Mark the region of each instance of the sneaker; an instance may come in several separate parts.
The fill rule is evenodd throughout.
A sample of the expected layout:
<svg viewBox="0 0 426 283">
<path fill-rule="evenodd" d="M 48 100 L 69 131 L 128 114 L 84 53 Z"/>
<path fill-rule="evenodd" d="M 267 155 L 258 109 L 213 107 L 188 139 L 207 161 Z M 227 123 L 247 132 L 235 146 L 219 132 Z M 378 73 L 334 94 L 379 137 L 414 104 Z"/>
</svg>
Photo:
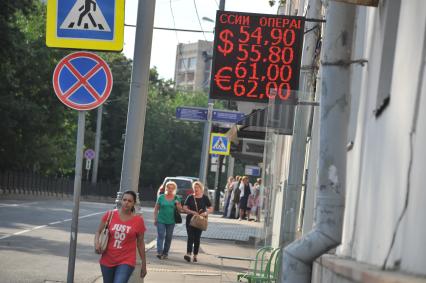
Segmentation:
<svg viewBox="0 0 426 283">
<path fill-rule="evenodd" d="M 193 257 L 193 262 L 196 263 L 197 261 L 197 257 Z"/>
<path fill-rule="evenodd" d="M 157 254 L 156 257 L 161 260 L 162 258 L 163 260 L 163 256 L 161 254 Z"/>
<path fill-rule="evenodd" d="M 191 259 L 189 255 L 185 255 L 184 258 L 188 263 L 189 261 L 190 263 Z"/>
<path fill-rule="evenodd" d="M 168 259 L 168 255 L 162 255 L 162 259 Z"/>
</svg>

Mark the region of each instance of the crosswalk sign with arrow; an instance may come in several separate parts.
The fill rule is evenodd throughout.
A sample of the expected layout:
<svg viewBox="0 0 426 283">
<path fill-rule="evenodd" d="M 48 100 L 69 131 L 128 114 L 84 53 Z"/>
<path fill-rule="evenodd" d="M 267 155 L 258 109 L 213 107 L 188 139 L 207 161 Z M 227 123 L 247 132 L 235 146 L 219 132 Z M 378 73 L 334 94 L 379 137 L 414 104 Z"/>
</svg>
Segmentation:
<svg viewBox="0 0 426 283">
<path fill-rule="evenodd" d="M 226 134 L 214 133 L 211 134 L 209 152 L 210 154 L 227 155 L 231 154 L 230 153 L 230 142 Z"/>
<path fill-rule="evenodd" d="M 98 50 L 120 51 L 123 49 L 124 35 L 124 0 L 49 0 L 47 10 L 46 43 L 48 47 L 53 47 L 83 49 Z"/>
</svg>

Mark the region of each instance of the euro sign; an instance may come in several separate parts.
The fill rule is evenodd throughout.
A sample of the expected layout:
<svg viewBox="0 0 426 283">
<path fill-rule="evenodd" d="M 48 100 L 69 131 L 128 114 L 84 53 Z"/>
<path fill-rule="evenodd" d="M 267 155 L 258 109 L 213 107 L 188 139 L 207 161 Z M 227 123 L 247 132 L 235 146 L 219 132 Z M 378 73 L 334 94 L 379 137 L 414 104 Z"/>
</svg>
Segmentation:
<svg viewBox="0 0 426 283">
<path fill-rule="evenodd" d="M 229 84 L 227 86 L 223 84 L 226 83 L 230 83 L 231 75 L 227 75 L 221 74 L 226 71 L 232 72 L 232 68 L 230 67 L 224 67 L 220 69 L 217 72 L 214 77 L 214 81 L 215 81 L 217 86 L 222 90 L 227 91 L 231 90 L 231 85 Z"/>
<path fill-rule="evenodd" d="M 218 50 L 225 56 L 233 51 L 233 46 L 234 46 L 231 40 L 234 35 L 231 30 L 226 29 L 221 32 L 220 31 L 219 37 L 221 40 L 224 46 L 218 45 Z"/>
</svg>

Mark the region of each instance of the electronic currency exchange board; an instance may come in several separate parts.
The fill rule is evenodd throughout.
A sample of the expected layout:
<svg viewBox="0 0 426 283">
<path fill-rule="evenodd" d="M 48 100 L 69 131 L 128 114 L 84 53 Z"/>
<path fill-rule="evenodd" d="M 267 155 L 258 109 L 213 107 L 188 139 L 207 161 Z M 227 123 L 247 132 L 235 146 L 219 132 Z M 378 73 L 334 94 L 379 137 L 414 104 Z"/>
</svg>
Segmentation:
<svg viewBox="0 0 426 283">
<path fill-rule="evenodd" d="M 218 11 L 216 18 L 215 36 L 211 79 L 210 98 L 215 99 L 237 100 L 266 103 L 271 98 L 280 100 L 285 103 L 293 104 L 297 103 L 297 92 L 299 81 L 300 66 L 304 31 L 304 17 L 258 14 L 224 11 Z"/>
</svg>

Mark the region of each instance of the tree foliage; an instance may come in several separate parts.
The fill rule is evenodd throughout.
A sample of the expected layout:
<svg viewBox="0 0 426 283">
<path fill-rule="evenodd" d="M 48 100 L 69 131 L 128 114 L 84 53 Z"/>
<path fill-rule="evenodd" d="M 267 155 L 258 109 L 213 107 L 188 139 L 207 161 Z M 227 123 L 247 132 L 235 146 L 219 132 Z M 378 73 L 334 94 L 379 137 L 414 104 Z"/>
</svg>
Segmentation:
<svg viewBox="0 0 426 283">
<path fill-rule="evenodd" d="M 46 5 L 37 0 L 0 1 L 0 35 L 5 41 L 0 52 L 0 170 L 31 170 L 47 175 L 51 174 L 72 175 L 74 171 L 77 122 L 77 112 L 66 107 L 55 97 L 52 85 L 52 76 L 55 66 L 65 55 L 69 54 L 70 50 L 47 48 L 45 44 Z M 156 69 L 150 71 L 150 81 L 146 119 L 141 170 L 140 186 L 157 186 L 166 175 L 188 175 L 197 176 L 201 150 L 203 123 L 186 122 L 174 119 L 176 106 L 207 106 L 207 95 L 203 93 L 189 93 L 176 91 L 172 81 L 160 79 Z M 99 55 L 106 60 L 112 70 L 114 81 L 112 93 L 103 106 L 102 137 L 98 177 L 102 179 L 117 183 L 121 175 L 121 171 L 127 116 L 129 88 L 132 62 L 119 53 L 101 52 Z M 87 111 L 86 121 L 85 148 L 94 148 L 97 110 Z"/>
</svg>

